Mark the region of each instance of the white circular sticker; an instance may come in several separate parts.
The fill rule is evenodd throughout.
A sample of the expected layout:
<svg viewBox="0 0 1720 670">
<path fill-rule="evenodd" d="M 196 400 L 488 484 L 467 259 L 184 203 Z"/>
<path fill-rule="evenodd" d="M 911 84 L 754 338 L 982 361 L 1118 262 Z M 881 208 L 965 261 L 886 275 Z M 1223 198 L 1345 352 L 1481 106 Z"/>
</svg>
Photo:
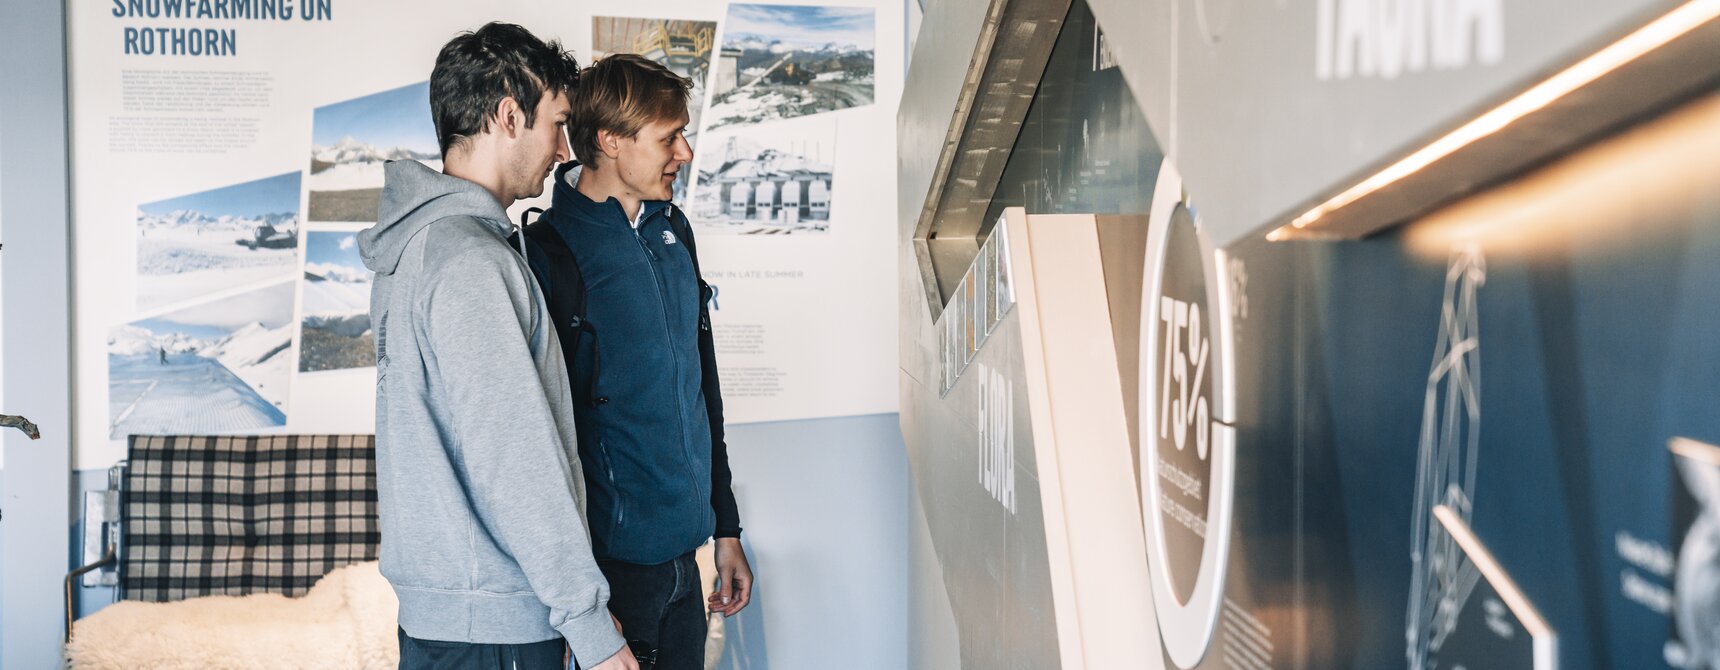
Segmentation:
<svg viewBox="0 0 1720 670">
<path fill-rule="evenodd" d="M 1164 648 L 1172 661 L 1183 670 L 1195 669 L 1212 645 L 1223 595 L 1230 541 L 1235 461 L 1235 414 L 1230 285 L 1220 272 L 1229 264 L 1222 250 L 1215 250 L 1183 192 L 1181 176 L 1168 159 L 1161 166 L 1152 200 L 1144 270 L 1140 328 L 1139 425 L 1141 502 L 1153 600 Z"/>
</svg>

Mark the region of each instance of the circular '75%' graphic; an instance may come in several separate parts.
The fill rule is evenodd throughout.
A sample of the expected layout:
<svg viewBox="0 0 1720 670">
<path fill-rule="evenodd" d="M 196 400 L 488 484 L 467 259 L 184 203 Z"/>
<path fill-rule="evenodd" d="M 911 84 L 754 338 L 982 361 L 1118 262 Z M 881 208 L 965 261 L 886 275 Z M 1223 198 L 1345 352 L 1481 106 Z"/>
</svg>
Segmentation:
<svg viewBox="0 0 1720 670">
<path fill-rule="evenodd" d="M 1139 408 L 1140 492 L 1154 604 L 1162 640 L 1170 660 L 1184 670 L 1197 667 L 1212 644 L 1222 598 L 1229 551 L 1235 463 L 1234 374 L 1231 356 L 1231 288 L 1219 272 L 1228 262 L 1203 233 L 1197 213 L 1184 196 L 1180 175 L 1168 159 L 1161 168 L 1152 202 L 1142 292 Z"/>
</svg>

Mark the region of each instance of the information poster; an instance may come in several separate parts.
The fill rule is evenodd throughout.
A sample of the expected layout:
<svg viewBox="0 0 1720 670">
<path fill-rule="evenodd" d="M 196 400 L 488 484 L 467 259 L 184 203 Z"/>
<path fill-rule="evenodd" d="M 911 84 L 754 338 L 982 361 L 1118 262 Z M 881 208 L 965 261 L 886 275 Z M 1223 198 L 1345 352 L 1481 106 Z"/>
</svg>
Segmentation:
<svg viewBox="0 0 1720 670">
<path fill-rule="evenodd" d="M 437 51 L 450 37 L 493 20 L 521 23 L 543 38 L 558 38 L 582 64 L 607 53 L 641 53 L 694 80 L 688 132 L 698 154 L 676 187 L 677 202 L 693 215 L 703 270 L 718 290 L 713 313 L 727 417 L 730 423 L 895 412 L 894 159 L 894 111 L 901 87 L 901 6 L 880 0 L 859 0 L 839 6 L 746 4 L 692 0 L 568 3 L 519 0 L 483 4 L 392 0 L 264 0 L 228 3 L 121 0 L 70 6 L 72 74 L 78 438 L 76 468 L 103 468 L 124 457 L 126 436 L 137 434 L 364 433 L 374 432 L 374 340 L 369 321 L 370 274 L 357 255 L 356 234 L 373 223 L 386 160 L 414 160 L 441 167 L 428 104 L 428 81 Z M 546 197 L 515 205 L 512 214 L 548 204 Z"/>
</svg>

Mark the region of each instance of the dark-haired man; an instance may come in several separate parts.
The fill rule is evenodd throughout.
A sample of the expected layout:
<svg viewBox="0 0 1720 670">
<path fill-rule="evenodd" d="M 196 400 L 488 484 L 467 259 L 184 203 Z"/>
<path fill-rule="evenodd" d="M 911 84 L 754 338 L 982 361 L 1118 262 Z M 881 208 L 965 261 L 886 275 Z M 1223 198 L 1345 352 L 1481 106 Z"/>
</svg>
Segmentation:
<svg viewBox="0 0 1720 670">
<path fill-rule="evenodd" d="M 739 539 L 741 529 L 723 437 L 723 421 L 704 282 L 699 277 L 693 239 L 685 216 L 669 201 L 677 173 L 693 159 L 685 134 L 689 81 L 647 58 L 623 54 L 603 58 L 581 72 L 570 137 L 581 171 L 559 170 L 551 208 L 525 236 L 540 243 L 530 255 L 566 346 L 582 457 L 586 460 L 594 551 L 612 590 L 611 607 L 642 666 L 659 670 L 701 669 L 706 631 L 693 552 L 714 534 L 719 587 L 707 604 L 710 610 L 732 617 L 749 603 L 754 579 Z"/>
<path fill-rule="evenodd" d="M 569 158 L 563 130 L 570 112 L 568 94 L 578 79 L 577 63 L 554 42 L 546 44 L 517 25 L 492 23 L 453 39 L 440 51 L 431 78 L 431 108 L 445 164 L 441 174 L 415 161 L 389 162 L 376 225 L 358 236 L 363 261 L 375 274 L 371 316 L 377 349 L 377 458 L 382 570 L 399 597 L 400 668 L 459 668 L 560 669 L 568 653 L 590 670 L 638 668 L 608 612 L 608 587 L 593 558 L 584 517 L 584 490 L 562 353 L 540 292 L 521 255 L 504 242 L 511 229 L 504 207 L 538 193 L 554 164 Z"/>
</svg>

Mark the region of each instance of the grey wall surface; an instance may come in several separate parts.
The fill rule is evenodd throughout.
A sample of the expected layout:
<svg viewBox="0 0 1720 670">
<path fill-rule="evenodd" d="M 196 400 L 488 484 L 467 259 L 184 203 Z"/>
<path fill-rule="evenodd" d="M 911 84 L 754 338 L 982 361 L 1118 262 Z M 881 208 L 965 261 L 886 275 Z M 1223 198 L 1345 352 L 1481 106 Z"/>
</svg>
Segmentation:
<svg viewBox="0 0 1720 670">
<path fill-rule="evenodd" d="M 0 96 L 0 218 L 4 220 L 6 261 L 0 281 L 5 312 L 6 413 L 25 415 L 41 426 L 42 440 L 32 442 L 13 429 L 4 432 L 5 466 L 0 475 L 3 544 L 0 548 L 0 665 L 9 668 L 49 668 L 57 666 L 63 624 L 59 615 L 60 581 L 67 570 L 70 514 L 70 335 L 66 69 L 63 4 L 44 0 L 22 0 L 0 4 Z"/>
<path fill-rule="evenodd" d="M 1160 143 L 1178 164 L 1191 193 L 1201 193 L 1202 219 L 1221 246 L 1282 220 L 1387 163 L 1681 3 L 1674 0 L 1568 0 L 1399 3 L 1374 0 L 1309 0 L 1250 3 L 1233 0 L 1090 0 L 1093 11 L 1112 39 L 1109 44 Z M 1335 59 L 1344 48 L 1356 49 L 1356 67 L 1349 76 L 1319 77 L 1321 9 L 1330 7 L 1333 30 L 1350 14 L 1374 24 L 1374 14 L 1399 5 L 1449 9 L 1459 5 L 1502 10 L 1502 51 L 1492 59 L 1473 40 L 1459 67 L 1400 68 L 1395 77 L 1384 76 L 1382 56 L 1394 55 L 1406 64 L 1414 37 L 1432 38 L 1432 21 L 1407 24 L 1400 38 L 1377 29 L 1341 48 L 1335 37 L 1324 41 Z M 1363 51 L 1375 56 L 1372 76 L 1362 70 Z"/>
<path fill-rule="evenodd" d="M 909 560 L 910 578 L 908 585 L 910 604 L 908 622 L 909 639 L 908 654 L 908 668 L 957 668 L 961 666 L 959 631 L 925 517 L 925 509 L 917 491 L 910 487 L 910 514 Z"/>
<path fill-rule="evenodd" d="M 910 60 L 913 65 L 907 76 L 898 113 L 897 134 L 898 158 L 898 222 L 911 230 L 927 197 L 964 81 L 990 3 L 983 0 L 941 0 L 926 7 L 919 33 L 927 38 L 914 40 Z"/>
</svg>

